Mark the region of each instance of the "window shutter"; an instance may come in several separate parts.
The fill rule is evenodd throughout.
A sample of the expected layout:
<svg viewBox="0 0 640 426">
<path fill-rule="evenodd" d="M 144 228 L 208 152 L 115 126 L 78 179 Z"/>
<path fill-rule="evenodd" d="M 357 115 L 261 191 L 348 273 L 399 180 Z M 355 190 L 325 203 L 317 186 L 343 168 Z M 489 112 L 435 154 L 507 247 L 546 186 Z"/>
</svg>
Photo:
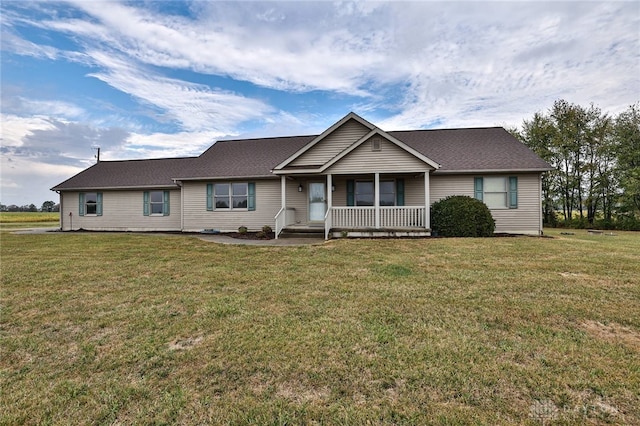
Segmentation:
<svg viewBox="0 0 640 426">
<path fill-rule="evenodd" d="M 255 211 L 256 207 L 255 186 L 255 182 L 249 182 L 248 185 L 248 195 L 247 206 L 249 211 Z"/>
<path fill-rule="evenodd" d="M 348 180 L 346 181 L 347 187 L 347 206 L 354 206 L 355 202 L 355 184 L 354 180 Z"/>
<path fill-rule="evenodd" d="M 97 193 L 96 202 L 97 200 L 96 207 L 96 215 L 98 216 L 102 216 L 102 206 L 103 194 L 100 192 Z"/>
<path fill-rule="evenodd" d="M 164 195 L 163 200 L 164 203 L 163 208 L 163 216 L 169 216 L 170 212 L 170 191 L 164 191 Z"/>
<path fill-rule="evenodd" d="M 397 179 L 396 182 L 396 205 L 399 206 L 404 206 L 405 204 L 404 182 L 404 179 Z"/>
<path fill-rule="evenodd" d="M 483 178 L 481 177 L 477 177 L 475 178 L 474 179 L 474 197 L 479 200 L 483 202 Z"/>
<path fill-rule="evenodd" d="M 508 193 L 509 207 L 510 209 L 514 209 L 518 207 L 518 178 L 515 176 L 510 176 L 509 179 L 509 195 Z"/>
<path fill-rule="evenodd" d="M 149 193 L 148 191 L 144 191 L 143 194 L 143 215 L 145 216 L 149 216 Z"/>
<path fill-rule="evenodd" d="M 207 184 L 206 205 L 206 209 L 209 211 L 213 211 L 213 184 L 209 183 L 210 184 Z"/>
<path fill-rule="evenodd" d="M 84 216 L 85 212 L 85 194 L 83 193 L 79 193 L 79 205 L 78 212 L 79 216 Z"/>
</svg>

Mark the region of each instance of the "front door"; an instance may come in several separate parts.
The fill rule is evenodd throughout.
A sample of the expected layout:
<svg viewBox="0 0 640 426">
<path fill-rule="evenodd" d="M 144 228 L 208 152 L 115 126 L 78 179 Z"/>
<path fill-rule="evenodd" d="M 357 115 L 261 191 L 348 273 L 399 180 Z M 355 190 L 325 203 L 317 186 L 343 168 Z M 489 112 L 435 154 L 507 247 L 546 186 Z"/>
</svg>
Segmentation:
<svg viewBox="0 0 640 426">
<path fill-rule="evenodd" d="M 313 182 L 309 184 L 309 222 L 323 222 L 326 210 L 325 187 L 325 183 L 319 182 Z"/>
</svg>

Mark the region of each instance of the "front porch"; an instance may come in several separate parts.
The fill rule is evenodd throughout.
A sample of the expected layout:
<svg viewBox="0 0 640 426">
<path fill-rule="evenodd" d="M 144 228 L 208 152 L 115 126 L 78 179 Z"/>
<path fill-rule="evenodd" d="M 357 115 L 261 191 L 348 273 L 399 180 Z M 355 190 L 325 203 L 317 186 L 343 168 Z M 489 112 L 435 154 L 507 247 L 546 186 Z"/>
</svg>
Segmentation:
<svg viewBox="0 0 640 426">
<path fill-rule="evenodd" d="M 282 235 L 312 233 L 322 233 L 325 239 L 345 237 L 425 237 L 430 235 L 429 199 L 429 173 L 425 172 L 418 175 L 388 174 L 375 173 L 366 175 L 350 176 L 334 176 L 330 174 L 323 176 L 281 176 L 281 193 L 282 205 L 280 210 L 274 218 L 276 239 Z M 360 182 L 362 187 L 371 187 L 372 191 L 366 194 L 358 193 L 357 189 Z M 388 188 L 393 188 L 393 193 L 385 192 L 385 183 Z M 405 200 L 415 203 L 414 205 L 403 205 Z M 373 205 L 353 205 L 359 203 L 365 203 Z"/>
</svg>

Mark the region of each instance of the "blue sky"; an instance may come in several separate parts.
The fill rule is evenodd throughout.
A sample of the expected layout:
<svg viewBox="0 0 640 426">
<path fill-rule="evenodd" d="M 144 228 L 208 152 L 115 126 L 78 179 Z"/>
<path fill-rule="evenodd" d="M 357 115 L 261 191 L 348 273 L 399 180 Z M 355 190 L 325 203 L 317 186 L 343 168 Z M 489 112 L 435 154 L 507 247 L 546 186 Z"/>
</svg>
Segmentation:
<svg viewBox="0 0 640 426">
<path fill-rule="evenodd" d="M 59 199 L 48 189 L 94 163 L 94 146 L 101 146 L 101 160 L 200 155 L 215 139 L 320 133 L 352 110 L 385 130 L 497 126 L 517 126 L 560 99 L 587 106 L 591 103 L 614 115 L 640 100 L 640 2 L 322 2 L 98 1 L 1 1 L 1 203 L 21 205 Z"/>
</svg>

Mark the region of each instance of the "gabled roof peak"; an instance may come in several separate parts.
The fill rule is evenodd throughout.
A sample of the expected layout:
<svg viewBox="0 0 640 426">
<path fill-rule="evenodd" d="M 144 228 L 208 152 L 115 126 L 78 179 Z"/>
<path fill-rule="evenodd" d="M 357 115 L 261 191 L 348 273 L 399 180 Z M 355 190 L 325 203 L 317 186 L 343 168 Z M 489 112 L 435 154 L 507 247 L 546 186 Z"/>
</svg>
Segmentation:
<svg viewBox="0 0 640 426">
<path fill-rule="evenodd" d="M 310 149 L 331 134 L 337 129 L 349 121 L 354 120 L 370 130 L 379 129 L 378 127 L 353 112 L 350 112 L 327 129 L 298 151 L 276 166 L 273 170 L 279 170 L 286 166 L 292 162 Z"/>
</svg>

